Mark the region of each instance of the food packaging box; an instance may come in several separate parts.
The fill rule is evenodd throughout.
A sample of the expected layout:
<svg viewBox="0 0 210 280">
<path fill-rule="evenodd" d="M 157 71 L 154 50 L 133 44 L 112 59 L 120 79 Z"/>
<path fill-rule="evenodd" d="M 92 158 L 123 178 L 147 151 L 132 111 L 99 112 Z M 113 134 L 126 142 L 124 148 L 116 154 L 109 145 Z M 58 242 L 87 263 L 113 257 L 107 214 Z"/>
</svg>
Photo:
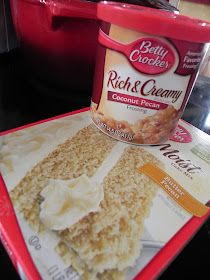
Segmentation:
<svg viewBox="0 0 210 280">
<path fill-rule="evenodd" d="M 88 108 L 1 133 L 0 140 L 0 168 L 1 172 L 0 191 L 0 238 L 22 279 L 60 279 L 154 279 L 164 270 L 206 220 L 210 213 L 207 203 L 210 197 L 210 189 L 207 183 L 210 170 L 209 136 L 181 119 L 169 141 L 159 145 L 147 146 L 136 146 L 117 141 L 99 131 L 91 121 Z"/>
</svg>

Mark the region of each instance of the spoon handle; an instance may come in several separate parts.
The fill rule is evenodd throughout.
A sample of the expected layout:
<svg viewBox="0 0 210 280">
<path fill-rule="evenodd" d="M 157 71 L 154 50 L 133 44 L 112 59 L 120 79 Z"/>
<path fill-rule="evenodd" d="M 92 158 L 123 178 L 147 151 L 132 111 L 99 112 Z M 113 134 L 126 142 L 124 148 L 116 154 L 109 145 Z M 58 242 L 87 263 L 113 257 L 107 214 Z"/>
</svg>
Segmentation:
<svg viewBox="0 0 210 280">
<path fill-rule="evenodd" d="M 99 43 L 108 48 L 122 53 L 125 54 L 126 54 L 127 46 L 112 39 L 101 30 L 99 32 Z"/>
</svg>

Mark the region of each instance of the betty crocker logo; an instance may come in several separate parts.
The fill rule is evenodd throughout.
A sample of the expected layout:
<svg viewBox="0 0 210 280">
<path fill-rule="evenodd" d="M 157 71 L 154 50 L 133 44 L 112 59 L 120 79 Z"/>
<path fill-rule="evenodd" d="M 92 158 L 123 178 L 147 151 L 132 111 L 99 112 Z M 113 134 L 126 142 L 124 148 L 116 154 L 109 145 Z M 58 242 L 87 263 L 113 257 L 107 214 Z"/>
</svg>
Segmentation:
<svg viewBox="0 0 210 280">
<path fill-rule="evenodd" d="M 192 137 L 190 133 L 190 132 L 187 131 L 183 126 L 179 125 L 177 125 L 171 137 L 170 136 L 170 140 L 181 143 L 188 143 L 192 142 Z"/>
<path fill-rule="evenodd" d="M 108 48 L 124 54 L 136 70 L 143 73 L 152 75 L 159 74 L 163 73 L 167 71 L 174 65 L 175 61 L 175 56 L 173 51 L 167 43 L 160 40 L 156 38 L 142 38 L 128 44 L 123 44 L 114 40 L 111 38 L 101 30 L 99 32 L 99 42 L 104 46 Z"/>
<path fill-rule="evenodd" d="M 163 73 L 169 70 L 174 64 L 175 60 L 175 56 L 172 50 L 169 45 L 157 39 L 151 38 L 143 38 L 133 43 L 129 57 L 130 61 L 137 70 L 146 74 L 158 74 Z"/>
</svg>

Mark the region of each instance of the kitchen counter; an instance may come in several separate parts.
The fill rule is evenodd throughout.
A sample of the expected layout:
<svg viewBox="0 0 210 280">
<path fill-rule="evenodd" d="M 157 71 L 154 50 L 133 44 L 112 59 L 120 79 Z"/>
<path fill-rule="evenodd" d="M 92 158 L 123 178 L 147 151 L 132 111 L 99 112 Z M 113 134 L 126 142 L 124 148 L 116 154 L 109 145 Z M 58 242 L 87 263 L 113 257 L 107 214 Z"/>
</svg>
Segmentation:
<svg viewBox="0 0 210 280">
<path fill-rule="evenodd" d="M 0 55 L 0 131 L 4 131 L 16 127 L 50 117 L 69 112 L 70 111 L 89 106 L 90 102 L 91 88 L 85 92 L 79 92 L 72 94 L 69 89 L 61 88 L 56 88 L 53 84 L 48 85 L 43 81 L 37 80 L 35 76 L 24 62 L 18 49 L 9 53 Z M 194 280 L 210 274 L 210 268 L 209 264 L 210 256 L 210 218 L 202 227 L 189 243 L 171 264 L 162 274 L 159 278 L 160 280 L 169 279 L 182 279 L 189 276 L 189 274 L 194 276 Z M 192 93 L 182 118 L 188 122 L 209 134 L 210 134 L 210 79 L 203 76 L 199 76 Z M 0 246 L 0 275 L 7 275 L 6 279 L 10 279 L 15 280 L 19 278 L 1 244 Z"/>
</svg>

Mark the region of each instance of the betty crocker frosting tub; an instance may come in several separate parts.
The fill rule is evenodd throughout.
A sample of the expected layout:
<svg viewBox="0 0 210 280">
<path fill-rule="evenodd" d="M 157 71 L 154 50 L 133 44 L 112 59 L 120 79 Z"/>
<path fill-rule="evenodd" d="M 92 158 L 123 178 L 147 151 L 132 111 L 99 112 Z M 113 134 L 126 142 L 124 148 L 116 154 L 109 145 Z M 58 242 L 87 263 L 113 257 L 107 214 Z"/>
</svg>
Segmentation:
<svg viewBox="0 0 210 280">
<path fill-rule="evenodd" d="M 97 16 L 102 21 L 99 33 L 99 42 L 96 65 L 94 86 L 91 105 L 91 113 L 93 121 L 98 128 L 113 138 L 126 142 L 138 144 L 155 144 L 164 142 L 170 137 L 186 105 L 196 78 L 201 63 L 210 42 L 210 23 L 169 12 L 150 8 L 104 1 L 98 4 Z"/>
</svg>

